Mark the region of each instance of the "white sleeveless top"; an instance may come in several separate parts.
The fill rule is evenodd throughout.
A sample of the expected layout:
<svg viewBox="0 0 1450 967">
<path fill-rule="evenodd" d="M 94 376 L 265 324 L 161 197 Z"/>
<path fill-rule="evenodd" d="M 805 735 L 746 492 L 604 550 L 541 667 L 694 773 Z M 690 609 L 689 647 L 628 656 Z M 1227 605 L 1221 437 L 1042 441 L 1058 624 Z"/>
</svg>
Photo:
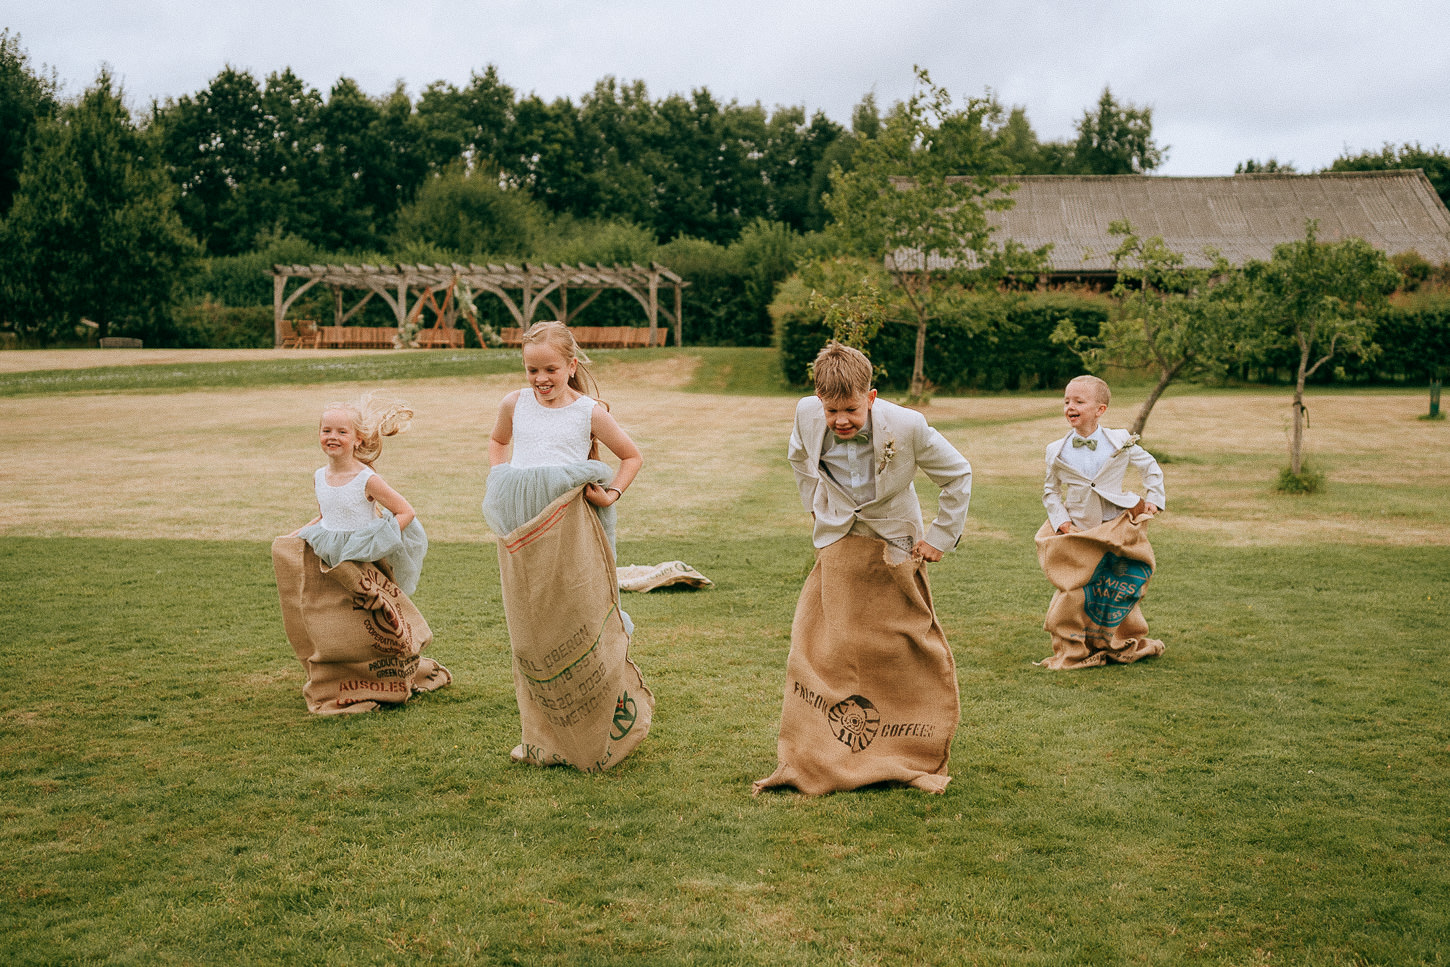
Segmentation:
<svg viewBox="0 0 1450 967">
<path fill-rule="evenodd" d="M 365 467 L 348 483 L 335 487 L 326 482 L 327 467 L 317 469 L 315 476 L 315 492 L 322 515 L 321 526 L 328 530 L 339 531 L 356 530 L 369 524 L 377 517 L 373 504 L 367 499 L 366 490 L 367 482 L 375 473 L 370 467 Z"/>
<path fill-rule="evenodd" d="M 517 468 L 570 465 L 588 460 L 590 447 L 592 413 L 596 401 L 584 394 L 566 407 L 548 408 L 538 402 L 532 389 L 527 388 L 518 395 L 513 414 L 513 446 L 510 464 Z"/>
</svg>

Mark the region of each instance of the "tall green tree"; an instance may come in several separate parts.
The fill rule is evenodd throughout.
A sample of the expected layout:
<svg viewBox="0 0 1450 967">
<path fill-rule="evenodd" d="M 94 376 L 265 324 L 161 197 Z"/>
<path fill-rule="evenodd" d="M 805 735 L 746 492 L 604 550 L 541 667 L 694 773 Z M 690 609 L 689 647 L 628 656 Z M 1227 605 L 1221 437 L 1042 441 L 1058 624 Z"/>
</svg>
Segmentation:
<svg viewBox="0 0 1450 967">
<path fill-rule="evenodd" d="M 1077 136 L 1072 149 L 1072 165 L 1076 173 L 1098 175 L 1145 174 L 1159 167 L 1165 158 L 1165 150 L 1158 147 L 1152 138 L 1152 109 L 1136 107 L 1129 103 L 1119 103 L 1109 88 L 1105 87 L 1095 108 L 1086 110 L 1076 126 Z"/>
<path fill-rule="evenodd" d="M 54 73 L 38 72 L 30 66 L 27 53 L 21 46 L 19 36 L 0 29 L 0 219 L 8 212 L 18 183 L 28 141 L 37 124 L 55 115 L 57 84 Z"/>
<path fill-rule="evenodd" d="M 506 186 L 497 172 L 476 168 L 469 170 L 460 161 L 442 173 L 429 179 L 420 189 L 415 200 L 399 212 L 393 245 L 402 249 L 436 246 L 460 261 L 491 257 L 525 258 L 530 255 L 543 236 L 546 219 L 544 209 L 521 189 Z"/>
<path fill-rule="evenodd" d="M 1155 383 L 1134 417 L 1130 432 L 1141 435 L 1153 408 L 1171 382 L 1191 377 L 1221 373 L 1238 353 L 1244 337 L 1241 312 L 1230 287 L 1219 284 L 1233 278 L 1232 266 L 1216 251 L 1206 250 L 1209 266 L 1189 266 L 1184 255 L 1169 248 L 1159 236 L 1145 239 L 1137 235 L 1127 221 L 1114 221 L 1108 231 L 1122 240 L 1111 256 L 1118 277 L 1112 291 L 1114 310 L 1090 343 L 1080 338 L 1069 319 L 1060 324 L 1053 338 L 1073 346 L 1091 370 L 1112 363 L 1154 371 Z"/>
<path fill-rule="evenodd" d="M 188 229 L 212 254 L 227 255 L 248 251 L 269 219 L 261 204 L 266 198 L 257 191 L 262 182 L 261 155 L 272 134 L 263 111 L 261 86 L 250 72 L 227 66 L 202 90 L 153 107 L 150 125 L 179 192 L 178 211 Z"/>
<path fill-rule="evenodd" d="M 174 189 L 165 172 L 154 139 L 138 129 L 105 70 L 77 102 L 65 106 L 55 120 L 41 123 L 26 160 L 0 242 L 0 276 L 4 279 L 5 313 L 28 339 L 41 340 L 65 338 L 83 316 L 99 324 L 100 335 L 137 336 L 153 343 L 167 339 L 186 267 L 199 250 L 174 209 Z"/>
<path fill-rule="evenodd" d="M 826 207 L 835 220 L 826 230 L 843 252 L 867 259 L 886 259 L 893 286 L 898 315 L 894 320 L 915 326 L 916 336 L 910 394 L 917 400 L 926 399 L 925 352 L 928 330 L 946 306 L 964 290 L 986 287 L 1009 275 L 1040 270 L 1046 251 L 1028 252 L 1010 241 L 1000 246 L 992 236 L 986 212 L 1008 208 L 1013 203 L 1001 184 L 983 173 L 997 164 L 990 138 L 983 136 L 983 128 L 1000 115 L 1000 108 L 992 98 L 969 98 L 959 107 L 953 107 L 949 93 L 933 84 L 926 70 L 917 67 L 917 90 L 889 113 L 879 134 L 859 144 L 851 171 L 833 170 Z"/>
<path fill-rule="evenodd" d="M 1326 244 L 1317 240 L 1317 222 L 1307 221 L 1305 239 L 1277 246 L 1269 262 L 1250 262 L 1243 270 L 1261 343 L 1266 349 L 1289 348 L 1298 356 L 1292 406 L 1292 429 L 1289 444 L 1290 472 L 1297 477 L 1303 472 L 1302 446 L 1307 414 L 1303 396 L 1307 379 L 1338 355 L 1367 356 L 1375 352 L 1372 340 L 1377 318 L 1400 279 L 1384 254 L 1357 237 Z"/>
</svg>

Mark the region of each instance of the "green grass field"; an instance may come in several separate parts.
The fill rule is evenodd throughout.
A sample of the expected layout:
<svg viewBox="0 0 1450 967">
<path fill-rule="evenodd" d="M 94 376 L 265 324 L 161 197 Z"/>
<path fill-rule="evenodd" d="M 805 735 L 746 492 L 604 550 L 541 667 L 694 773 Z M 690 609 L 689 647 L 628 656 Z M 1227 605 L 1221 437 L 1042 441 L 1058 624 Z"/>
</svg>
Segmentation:
<svg viewBox="0 0 1450 967">
<path fill-rule="evenodd" d="M 1174 392 L 1159 406 L 1147 441 L 1168 453 L 1169 510 L 1153 528 L 1159 566 L 1144 609 L 1167 654 L 1133 666 L 1054 674 L 1031 664 L 1051 651 L 1040 621 L 1050 593 L 1035 560 L 1041 446 L 1062 424 L 1051 395 L 934 400 L 928 413 L 974 462 L 973 518 L 960 550 L 931 571 L 937 607 L 958 662 L 963 712 L 945 796 L 887 787 L 811 799 L 789 792 L 750 797 L 750 783 L 772 771 L 791 612 L 811 560 L 809 532 L 782 456 L 790 406 L 762 350 L 602 357 L 599 379 L 648 461 L 621 509 L 621 564 L 684 559 L 716 581 L 714 589 L 627 596 L 637 627 L 632 653 L 659 700 L 652 735 L 618 768 L 597 776 L 511 764 L 518 728 L 494 547 L 476 520 L 490 410 L 519 377 L 489 354 L 384 354 L 326 387 L 284 373 L 292 359 L 185 364 L 185 379 L 139 367 L 88 386 L 81 371 L 0 384 L 8 454 L 1 468 L 0 569 L 13 608 L 0 707 L 0 960 L 7 964 L 568 964 L 1441 965 L 1450 963 L 1450 666 L 1441 657 L 1450 612 L 1447 426 L 1421 420 L 1415 394 L 1334 395 L 1315 406 L 1315 461 L 1329 473 L 1329 492 L 1309 499 L 1269 493 L 1283 455 L 1278 392 Z M 283 635 L 267 545 L 308 516 L 316 413 L 323 402 L 379 380 L 420 402 L 418 427 L 386 448 L 380 470 L 416 504 L 435 539 L 416 598 L 455 684 L 394 711 L 325 720 L 305 714 L 299 667 Z M 710 453 L 721 412 L 741 431 L 724 470 Z M 1195 444 L 1203 424 L 1219 427 L 1221 446 Z M 1125 424 L 1135 402 L 1130 390 L 1109 414 Z"/>
</svg>

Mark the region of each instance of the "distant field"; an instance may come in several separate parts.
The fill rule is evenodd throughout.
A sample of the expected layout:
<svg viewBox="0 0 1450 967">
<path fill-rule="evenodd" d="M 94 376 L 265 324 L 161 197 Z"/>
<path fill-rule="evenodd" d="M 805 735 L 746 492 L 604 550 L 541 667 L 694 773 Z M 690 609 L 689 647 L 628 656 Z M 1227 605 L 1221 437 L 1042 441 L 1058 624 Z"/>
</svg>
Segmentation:
<svg viewBox="0 0 1450 967">
<path fill-rule="evenodd" d="M 750 798 L 749 782 L 771 772 L 791 612 L 811 560 L 808 528 L 783 458 L 793 404 L 764 349 L 599 353 L 602 394 L 645 453 L 646 467 L 620 507 L 621 564 L 684 559 L 717 581 L 712 590 L 629 596 L 636 659 L 659 698 L 654 734 L 617 770 L 598 776 L 514 766 L 506 756 L 518 734 L 494 548 L 480 514 L 488 435 L 500 396 L 521 383 L 516 355 L 486 352 L 173 355 L 1 353 L 0 563 L 14 607 L 0 711 L 0 923 L 5 963 L 872 964 L 1445 964 L 1450 961 L 1450 727 L 1443 645 L 1450 584 L 1450 427 L 1422 420 L 1424 396 L 1397 392 L 1310 394 L 1309 455 L 1330 479 L 1325 495 L 1286 499 L 1268 489 L 1285 458 L 1287 391 L 1172 391 L 1153 413 L 1145 443 L 1165 455 L 1170 508 L 1152 527 L 1160 565 L 1144 609 L 1167 654 L 1134 667 L 1052 674 L 1031 665 L 1051 649 L 1040 622 L 1050 592 L 1035 563 L 1043 443 L 1064 431 L 1054 395 L 936 398 L 927 414 L 974 463 L 973 513 L 960 550 L 931 571 L 939 611 L 958 661 L 964 707 L 946 796 L 882 788 L 813 799 L 787 793 Z M 377 468 L 416 505 L 434 542 L 416 600 L 437 633 L 430 653 L 453 670 L 456 684 L 396 711 L 338 721 L 308 718 L 277 607 L 267 544 L 311 515 L 316 418 L 325 403 L 373 387 L 407 397 L 418 412 L 414 430 L 387 443 Z M 1107 422 L 1125 425 L 1139 396 L 1118 393 Z"/>
</svg>

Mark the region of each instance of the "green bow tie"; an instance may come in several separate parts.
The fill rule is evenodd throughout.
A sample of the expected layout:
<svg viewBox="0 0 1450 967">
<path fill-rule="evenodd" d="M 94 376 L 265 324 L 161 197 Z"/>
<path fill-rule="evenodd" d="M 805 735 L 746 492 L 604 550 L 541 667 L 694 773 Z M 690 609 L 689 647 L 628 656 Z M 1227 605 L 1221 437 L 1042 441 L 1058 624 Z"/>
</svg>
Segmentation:
<svg viewBox="0 0 1450 967">
<path fill-rule="evenodd" d="M 1086 446 L 1090 450 L 1095 451 L 1097 444 L 1097 440 L 1074 435 L 1073 446 L 1077 448 Z"/>
<path fill-rule="evenodd" d="M 835 442 L 845 444 L 858 442 L 867 444 L 871 443 L 869 434 L 861 430 L 857 434 L 848 439 L 832 434 Z"/>
</svg>

